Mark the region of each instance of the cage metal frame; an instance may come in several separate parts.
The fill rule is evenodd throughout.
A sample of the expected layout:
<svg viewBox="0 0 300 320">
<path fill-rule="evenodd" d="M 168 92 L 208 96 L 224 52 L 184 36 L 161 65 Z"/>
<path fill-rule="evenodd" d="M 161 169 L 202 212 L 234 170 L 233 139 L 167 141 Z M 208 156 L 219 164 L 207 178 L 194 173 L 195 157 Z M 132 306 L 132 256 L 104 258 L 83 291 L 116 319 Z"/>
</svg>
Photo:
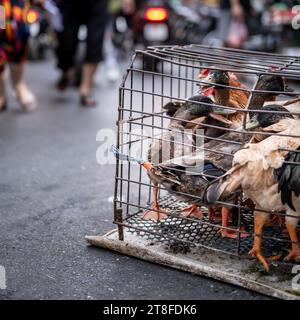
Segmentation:
<svg viewBox="0 0 300 320">
<path fill-rule="evenodd" d="M 174 100 L 187 101 L 188 97 L 195 94 L 197 84 L 207 83 L 197 78 L 200 69 L 221 70 L 256 78 L 251 89 L 221 85 L 217 86 L 248 92 L 249 96 L 246 108 L 237 110 L 243 113 L 243 129 L 239 131 L 231 128 L 221 128 L 227 132 L 239 132 L 243 137 L 242 142 L 235 142 L 242 145 L 246 142 L 246 137 L 249 133 L 245 128 L 251 100 L 254 93 L 272 93 L 277 94 L 285 92 L 254 90 L 260 75 L 273 75 L 283 77 L 287 80 L 300 81 L 300 57 L 275 54 L 214 47 L 201 45 L 190 45 L 188 46 L 164 46 L 150 47 L 144 51 L 137 50 L 130 63 L 123 78 L 119 91 L 117 146 L 122 151 L 124 146 L 129 146 L 129 151 L 134 143 L 140 143 L 147 139 L 161 139 L 163 132 L 170 130 L 166 125 L 170 118 L 161 110 L 165 102 Z M 197 243 L 186 239 L 178 239 L 173 235 L 163 234 L 152 229 L 137 225 L 131 222 L 144 210 L 148 210 L 151 203 L 151 180 L 143 181 L 143 174 L 141 166 L 136 173 L 137 177 L 133 179 L 132 163 L 125 164 L 117 158 L 115 178 L 114 222 L 118 227 L 119 240 L 124 240 L 124 228 L 138 233 L 151 235 L 158 241 L 163 238 L 172 241 L 225 253 L 230 255 L 241 256 L 242 236 L 242 221 L 244 216 L 250 209 L 242 204 L 242 195 L 240 195 L 238 203 L 229 205 L 238 209 L 237 229 L 227 228 L 229 231 L 234 230 L 238 232 L 234 251 L 216 247 L 212 244 Z M 178 219 L 185 223 L 204 225 L 213 230 L 222 228 L 219 224 L 189 217 L 180 217 L 172 212 L 168 212 L 170 219 Z M 290 245 L 291 241 L 276 235 L 262 235 L 263 239 L 274 241 L 284 245 Z M 133 127 L 150 128 L 151 136 L 132 134 Z M 145 70 L 145 59 L 152 59 L 153 70 Z M 231 143 L 235 143 L 218 137 L 209 139 Z M 137 188 L 137 198 L 132 200 L 133 187 Z M 273 211 L 265 211 L 275 215 L 286 215 L 285 213 Z M 136 106 L 135 95 L 140 95 L 141 102 Z M 255 131 L 251 134 L 262 134 L 268 136 L 272 134 Z M 255 113 L 267 113 L 272 111 L 255 110 Z M 300 92 L 294 91 L 291 96 L 299 97 Z M 203 124 L 204 128 L 208 127 L 219 128 L 218 126 Z M 157 62 L 161 63 L 158 70 L 154 70 Z M 158 135 L 154 135 L 154 129 L 161 130 Z M 146 110 L 146 96 L 149 100 L 147 106 L 151 110 Z M 128 125 L 127 132 L 123 130 L 124 123 Z M 165 191 L 164 187 L 159 186 L 160 193 Z M 231 111 L 233 108 L 226 106 L 220 106 Z M 145 151 L 141 146 L 141 159 Z M 296 116 L 300 116 L 300 112 L 292 112 Z M 229 204 L 219 201 L 220 206 Z M 129 137 L 128 141 L 124 142 L 124 137 Z M 221 151 L 215 150 L 209 150 L 217 153 Z M 233 157 L 233 153 L 226 155 Z M 147 193 L 147 200 L 145 200 L 145 193 Z M 256 236 L 252 231 L 252 238 Z M 300 163 L 292 163 L 299 166 Z"/>
</svg>

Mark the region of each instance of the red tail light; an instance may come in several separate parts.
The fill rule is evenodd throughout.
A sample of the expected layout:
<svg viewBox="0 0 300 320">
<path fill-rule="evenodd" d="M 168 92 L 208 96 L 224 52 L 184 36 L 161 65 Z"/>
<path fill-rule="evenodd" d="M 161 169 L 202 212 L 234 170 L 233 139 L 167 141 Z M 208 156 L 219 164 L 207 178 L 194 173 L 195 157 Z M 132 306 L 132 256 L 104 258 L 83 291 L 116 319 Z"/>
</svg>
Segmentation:
<svg viewBox="0 0 300 320">
<path fill-rule="evenodd" d="M 168 19 L 168 11 L 164 8 L 148 8 L 145 13 L 144 18 L 145 16 L 145 20 L 153 22 L 160 22 L 164 21 Z"/>
</svg>

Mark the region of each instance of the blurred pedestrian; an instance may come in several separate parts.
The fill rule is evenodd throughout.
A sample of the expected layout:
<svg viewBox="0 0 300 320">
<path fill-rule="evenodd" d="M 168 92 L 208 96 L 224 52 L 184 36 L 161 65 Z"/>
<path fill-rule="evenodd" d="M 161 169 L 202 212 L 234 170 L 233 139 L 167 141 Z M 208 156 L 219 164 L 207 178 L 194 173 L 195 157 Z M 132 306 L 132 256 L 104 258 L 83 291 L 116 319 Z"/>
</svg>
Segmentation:
<svg viewBox="0 0 300 320">
<path fill-rule="evenodd" d="M 82 106 L 92 107 L 97 104 L 91 93 L 92 89 L 94 76 L 98 65 L 103 59 L 103 44 L 105 27 L 108 19 L 107 8 L 107 0 L 56 0 L 62 16 L 63 30 L 59 33 L 58 38 L 59 42 L 57 50 L 58 66 L 62 73 L 57 85 L 58 90 L 64 90 L 69 84 L 72 78 L 74 71 L 74 60 L 78 43 L 78 32 L 81 25 L 85 25 L 87 29 L 86 52 L 81 74 L 81 79 L 79 91 L 80 97 L 80 102 Z"/>
<path fill-rule="evenodd" d="M 27 13 L 31 2 L 39 2 L 41 1 L 18 0 L 0 0 L 0 5 L 4 7 L 5 11 L 5 29 L 0 30 L 0 111 L 6 110 L 7 106 L 7 99 L 5 77 L 5 73 L 4 73 L 6 64 L 10 65 L 9 66 L 12 84 L 16 99 L 18 100 L 23 110 L 28 112 L 36 108 L 36 99 L 34 95 L 27 85 L 24 80 L 24 73 L 29 33 L 29 28 L 27 22 Z"/>
</svg>

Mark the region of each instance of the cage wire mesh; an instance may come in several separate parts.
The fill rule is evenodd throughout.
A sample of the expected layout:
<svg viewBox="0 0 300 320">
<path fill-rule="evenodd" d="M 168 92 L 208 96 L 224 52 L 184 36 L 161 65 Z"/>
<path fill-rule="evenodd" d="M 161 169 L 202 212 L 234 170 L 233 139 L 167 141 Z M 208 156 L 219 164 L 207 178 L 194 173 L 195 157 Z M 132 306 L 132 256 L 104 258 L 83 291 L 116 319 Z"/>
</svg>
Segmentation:
<svg viewBox="0 0 300 320">
<path fill-rule="evenodd" d="M 243 116 L 242 128 L 234 128 L 227 126 L 216 127 L 225 132 L 236 132 L 239 138 L 236 144 L 240 147 L 249 140 L 249 131 L 244 130 L 252 101 L 256 93 L 266 93 L 266 91 L 254 90 L 261 75 L 272 75 L 284 78 L 286 82 L 295 89 L 288 97 L 282 92 L 272 92 L 278 101 L 289 101 L 295 118 L 300 115 L 300 104 L 297 100 L 300 76 L 300 62 L 298 57 L 229 49 L 213 48 L 208 46 L 190 45 L 188 46 L 167 46 L 151 47 L 144 51 L 137 51 L 128 68 L 119 91 L 118 146 L 122 153 L 137 156 L 141 159 L 147 160 L 149 147 L 156 141 L 161 141 L 169 128 L 170 118 L 162 108 L 166 103 L 177 101 L 185 102 L 190 97 L 199 93 L 199 85 L 206 84 L 199 76 L 200 71 L 208 69 L 210 73 L 215 70 L 230 72 L 245 84 L 239 87 L 219 84 L 218 88 L 233 89 L 249 93 L 247 105 L 238 110 Z M 248 252 L 252 248 L 254 235 L 253 206 L 244 202 L 242 192 L 234 203 L 227 203 L 229 207 L 236 208 L 236 214 L 231 216 L 228 228 L 237 232 L 236 240 L 220 236 L 221 222 L 207 214 L 201 219 L 181 215 L 180 210 L 188 205 L 177 197 L 176 193 L 171 194 L 163 186 L 159 185 L 159 203 L 161 208 L 167 210 L 167 216 L 159 221 L 144 219 L 144 212 L 152 207 L 153 201 L 152 183 L 142 166 L 129 162 L 117 160 L 116 168 L 114 221 L 119 227 L 119 238 L 123 240 L 123 228 L 156 244 L 160 243 L 176 252 L 186 253 L 192 248 L 203 247 L 233 255 L 248 257 Z M 291 247 L 291 242 L 283 224 L 277 223 L 274 218 L 274 223 L 266 226 L 263 235 L 263 252 L 265 256 L 275 256 L 285 252 Z M 234 154 L 220 151 L 217 144 L 209 151 L 232 159 Z M 209 138 L 205 133 L 203 137 L 230 145 L 236 143 L 219 137 Z M 208 207 L 201 203 L 200 196 L 194 199 L 206 214 Z M 284 216 L 283 212 L 274 212 L 271 217 Z M 204 130 L 215 125 L 203 124 Z M 204 150 L 203 144 L 192 148 Z M 233 110 L 227 105 L 223 105 L 224 109 Z M 268 133 L 264 133 L 262 137 L 267 137 Z M 219 206 L 227 205 L 219 202 Z M 246 232 L 248 236 L 243 237 Z"/>
</svg>

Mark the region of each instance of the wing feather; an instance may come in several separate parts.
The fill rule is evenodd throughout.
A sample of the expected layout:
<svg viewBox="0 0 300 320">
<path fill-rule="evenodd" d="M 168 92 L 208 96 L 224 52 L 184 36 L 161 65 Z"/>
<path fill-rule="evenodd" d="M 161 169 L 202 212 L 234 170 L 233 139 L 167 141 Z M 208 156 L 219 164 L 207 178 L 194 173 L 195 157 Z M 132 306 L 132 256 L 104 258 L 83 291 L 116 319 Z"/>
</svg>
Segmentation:
<svg viewBox="0 0 300 320">
<path fill-rule="evenodd" d="M 274 171 L 275 176 L 278 180 L 278 192 L 281 192 L 281 200 L 283 204 L 287 204 L 292 210 L 296 211 L 295 207 L 292 200 L 293 198 L 293 192 L 297 198 L 300 194 L 300 148 L 298 148 L 296 152 L 291 151 L 285 156 L 285 161 L 290 163 L 284 163 L 282 167 Z M 293 162 L 296 164 L 289 164 Z"/>
</svg>

